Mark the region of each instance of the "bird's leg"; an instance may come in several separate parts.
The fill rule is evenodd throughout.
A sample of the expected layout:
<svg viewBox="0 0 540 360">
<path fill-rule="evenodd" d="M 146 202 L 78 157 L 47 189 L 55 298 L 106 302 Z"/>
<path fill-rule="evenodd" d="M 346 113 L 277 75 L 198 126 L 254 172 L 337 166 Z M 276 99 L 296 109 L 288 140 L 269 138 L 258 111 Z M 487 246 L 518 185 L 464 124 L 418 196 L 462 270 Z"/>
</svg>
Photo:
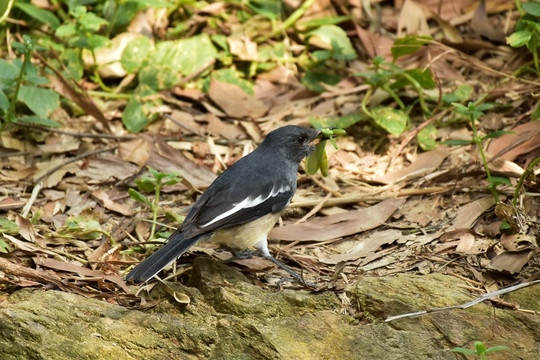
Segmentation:
<svg viewBox="0 0 540 360">
<path fill-rule="evenodd" d="M 297 273 L 278 260 L 270 254 L 268 249 L 267 242 L 266 241 L 259 243 L 258 249 L 265 258 L 271 261 L 279 267 L 286 271 L 296 280 L 302 284 L 309 287 L 316 288 L 316 284 L 309 282 L 305 281 L 302 276 Z"/>
</svg>

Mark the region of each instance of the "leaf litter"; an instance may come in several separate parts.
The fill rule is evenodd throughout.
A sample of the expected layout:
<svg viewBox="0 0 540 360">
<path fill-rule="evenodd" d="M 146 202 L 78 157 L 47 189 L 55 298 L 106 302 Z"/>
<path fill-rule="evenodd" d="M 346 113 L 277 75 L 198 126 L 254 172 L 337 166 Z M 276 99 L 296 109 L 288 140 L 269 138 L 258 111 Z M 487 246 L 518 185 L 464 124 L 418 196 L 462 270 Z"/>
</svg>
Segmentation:
<svg viewBox="0 0 540 360">
<path fill-rule="evenodd" d="M 407 136 L 409 130 L 398 136 L 390 135 L 360 120 L 361 102 L 369 88 L 357 77 L 350 76 L 332 85 L 326 83 L 321 94 L 305 88 L 294 68 L 282 63 L 266 71 L 258 70 L 251 93 L 235 82 L 223 81 L 223 74 L 210 78 L 207 92 L 181 85 L 159 95 L 165 101 L 157 113 L 167 114 L 149 125 L 152 132 L 129 136 L 120 123 L 125 102 L 112 100 L 100 105 L 77 83 L 70 82 L 45 59 L 39 60 L 53 70 L 51 87 L 95 118 L 57 118 L 67 132 L 84 135 L 76 137 L 37 127 L 25 126 L 26 138 L 8 130 L 1 133 L 0 173 L 3 193 L 0 203 L 2 213 L 0 251 L 9 255 L 0 258 L 1 283 L 7 286 L 32 286 L 53 287 L 130 306 L 152 306 L 152 302 L 142 302 L 122 279 L 123 274 L 142 259 L 160 241 L 148 240 L 150 211 L 126 195 L 134 180 L 147 174 L 147 166 L 165 173 L 179 172 L 183 183 L 165 187 L 160 206 L 167 211 L 184 215 L 197 196 L 221 171 L 251 150 L 273 128 L 287 124 L 310 126 L 311 116 L 337 118 L 352 115 L 355 119 L 346 136 L 336 139 L 340 149 L 328 153 L 329 179 L 308 175 L 301 168 L 297 193 L 283 221 L 271 232 L 271 251 L 291 266 L 300 268 L 305 276 L 342 293 L 348 283 L 365 276 L 381 276 L 405 272 L 444 272 L 476 281 L 489 291 L 538 275 L 538 230 L 517 234 L 499 230 L 503 220 L 494 215 L 494 201 L 487 191 L 476 150 L 471 146 L 452 147 L 438 146 L 435 150 L 420 152 Z M 476 96 L 484 96 L 510 108 L 500 119 L 482 126 L 513 131 L 490 141 L 486 151 L 492 156 L 500 156 L 513 171 L 493 165 L 493 169 L 510 175 L 514 187 L 522 170 L 538 156 L 538 122 L 525 121 L 536 105 L 520 96 L 538 88 L 538 82 L 517 78 L 510 74 L 526 61 L 499 47 L 502 31 L 499 14 L 515 18 L 513 9 L 504 1 L 489 2 L 475 9 L 473 1 L 446 2 L 428 1 L 405 1 L 401 9 L 382 6 L 380 24 L 385 31 L 366 31 L 373 14 L 351 3 L 350 11 L 361 20 L 346 30 L 348 44 L 366 59 L 378 55 L 391 59 L 392 32 L 439 34 L 438 40 L 403 59 L 406 68 L 431 68 L 446 95 L 467 84 Z M 185 77 L 174 80 L 185 85 L 212 66 L 218 53 L 206 33 L 193 40 L 169 42 L 149 49 L 151 59 L 160 57 L 161 74 L 144 62 L 128 63 L 139 70 L 139 77 L 158 89 L 166 86 L 168 66 L 173 66 Z M 232 55 L 245 62 L 261 62 L 261 43 L 248 36 L 238 36 L 245 30 L 262 31 L 255 22 L 242 23 L 233 18 L 222 24 L 232 32 L 226 39 Z M 270 284 L 284 275 L 266 260 L 256 257 L 233 261 L 241 270 Z M 167 57 L 195 44 L 202 50 L 203 61 L 196 65 L 182 61 L 167 63 Z M 439 129 L 439 141 L 471 133 L 464 123 Z M 210 244 L 200 244 L 192 250 L 226 260 L 231 254 Z M 537 223 L 540 208 L 537 196 L 526 200 L 524 217 Z M 316 19 L 315 9 L 323 9 L 334 17 L 338 13 L 330 2 L 316 1 L 303 20 Z M 226 5 L 216 2 L 199 11 L 200 25 Z M 322 49 L 332 49 L 332 44 L 314 36 L 308 40 Z M 288 45 L 299 54 L 306 44 L 291 37 Z M 159 231 L 170 232 L 177 224 L 160 215 L 158 223 L 169 223 Z M 539 194 L 538 178 L 527 180 L 527 191 Z M 350 60 L 351 71 L 366 71 L 366 62 Z M 31 218 L 20 217 L 20 208 L 31 204 Z M 152 23 L 151 17 L 142 11 L 136 22 Z M 181 259 L 179 267 L 188 268 L 192 254 Z M 33 199 L 29 193 L 42 180 L 41 189 Z M 182 304 L 190 301 L 182 294 L 172 294 Z M 280 41 L 270 39 L 264 46 L 280 47 Z M 412 114 L 413 123 L 420 124 L 423 117 Z M 152 25 L 166 30 L 167 23 Z M 92 153 L 109 146 L 109 152 Z"/>
</svg>

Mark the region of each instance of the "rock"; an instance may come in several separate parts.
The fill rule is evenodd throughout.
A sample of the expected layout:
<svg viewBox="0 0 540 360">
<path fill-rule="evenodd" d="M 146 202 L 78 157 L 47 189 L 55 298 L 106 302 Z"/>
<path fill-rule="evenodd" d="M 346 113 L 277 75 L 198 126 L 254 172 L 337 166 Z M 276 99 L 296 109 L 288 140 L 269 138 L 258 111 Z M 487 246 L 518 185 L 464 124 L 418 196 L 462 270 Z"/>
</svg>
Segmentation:
<svg viewBox="0 0 540 360">
<path fill-rule="evenodd" d="M 192 301 L 187 305 L 177 304 L 169 297 L 151 310 L 144 312 L 73 294 L 56 291 L 20 290 L 8 296 L 0 305 L 0 352 L 4 360 L 29 359 L 242 359 L 463 359 L 462 355 L 449 351 L 456 346 L 472 348 L 475 341 L 483 341 L 486 346 L 506 345 L 510 350 L 490 354 L 489 359 L 539 359 L 540 350 L 539 321 L 537 316 L 480 304 L 469 309 L 437 313 L 385 323 L 384 319 L 391 315 L 437 307 L 464 303 L 474 298 L 462 287 L 463 281 L 453 277 L 435 274 L 421 276 L 405 274 L 386 278 L 364 278 L 338 297 L 332 292 L 313 293 L 303 290 L 267 290 L 252 284 L 239 272 L 231 267 L 201 256 L 195 262 L 188 286 L 170 282 L 170 287 L 189 296 Z M 540 309 L 539 296 L 528 298 L 528 309 Z M 167 296 L 158 286 L 152 296 Z"/>
</svg>

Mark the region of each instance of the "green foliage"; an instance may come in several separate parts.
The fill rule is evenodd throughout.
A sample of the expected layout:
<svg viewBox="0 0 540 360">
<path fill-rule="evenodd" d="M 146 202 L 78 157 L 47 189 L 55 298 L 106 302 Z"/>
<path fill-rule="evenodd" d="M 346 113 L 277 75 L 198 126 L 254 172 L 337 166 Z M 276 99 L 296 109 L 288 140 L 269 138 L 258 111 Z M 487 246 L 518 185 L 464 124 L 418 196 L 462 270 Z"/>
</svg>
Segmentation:
<svg viewBox="0 0 540 360">
<path fill-rule="evenodd" d="M 47 118 L 59 105 L 59 97 L 57 93 L 49 89 L 43 88 L 38 86 L 50 83 L 47 79 L 39 75 L 37 70 L 30 60 L 32 51 L 44 50 L 43 48 L 36 45 L 33 39 L 26 35 L 23 35 L 23 43 L 13 42 L 12 45 L 14 49 L 23 55 L 23 60 L 17 59 L 9 62 L 0 58 L 0 112 L 5 121 L 0 123 L 0 127 L 4 127 L 6 123 L 19 121 L 57 127 L 61 124 Z M 29 116 L 21 115 L 17 115 L 17 104 L 22 103 L 35 115 Z"/>
<path fill-rule="evenodd" d="M 393 57 L 394 63 L 399 57 L 407 55 L 412 54 L 418 50 L 423 46 L 428 44 L 432 41 L 431 37 L 423 36 L 416 36 L 410 35 L 405 37 L 396 39 L 391 49 L 391 53 Z"/>
<path fill-rule="evenodd" d="M 514 33 L 513 33 L 505 39 L 509 45 L 516 48 L 526 46 L 533 56 L 533 61 L 537 75 L 540 75 L 540 66 L 538 56 L 538 50 L 540 42 L 540 3 L 534 2 L 521 3 L 520 0 L 516 2 L 519 3 L 522 10 L 524 12 L 518 21 L 516 25 Z"/>
<path fill-rule="evenodd" d="M 476 123 L 480 117 L 484 115 L 484 111 L 491 109 L 494 104 L 486 103 L 477 105 L 470 101 L 467 106 L 457 103 L 452 104 L 455 108 L 456 113 L 466 118 L 469 122 L 473 131 L 473 135 L 471 140 L 454 140 L 441 142 L 442 144 L 453 145 L 468 145 L 474 143 L 477 147 L 482 159 L 483 166 L 487 176 L 488 182 L 488 187 L 492 193 L 493 197 L 498 204 L 499 198 L 497 188 L 498 185 L 510 185 L 510 181 L 506 178 L 491 176 L 484 150 L 482 145 L 485 140 L 498 137 L 511 132 L 505 131 L 498 131 L 482 136 L 478 134 L 477 126 Z"/>
<path fill-rule="evenodd" d="M 372 119 L 374 123 L 393 135 L 400 135 L 410 122 L 409 113 L 416 103 L 406 106 L 398 93 L 411 89 L 416 92 L 421 111 L 427 116 L 431 115 L 431 111 L 427 106 L 423 90 L 434 89 L 436 84 L 430 69 L 412 69 L 406 70 L 395 64 L 387 62 L 380 56 L 374 58 L 369 72 L 356 73 L 356 75 L 364 78 L 371 87 L 366 93 L 362 102 L 362 111 Z M 395 41 L 392 51 L 394 61 L 401 56 L 407 55 L 416 51 L 422 46 L 430 42 L 430 38 L 424 37 L 409 36 Z M 377 106 L 368 110 L 368 103 L 377 89 L 384 91 L 395 101 L 399 108 L 387 106 Z M 430 135 L 426 137 L 425 131 L 419 141 L 427 141 Z M 423 148 L 429 148 L 431 144 L 421 142 Z"/>
<path fill-rule="evenodd" d="M 454 352 L 458 352 L 467 355 L 474 355 L 478 356 L 481 360 L 485 360 L 488 354 L 509 349 L 505 346 L 497 346 L 487 349 L 483 343 L 477 340 L 474 345 L 476 350 L 471 350 L 466 348 L 456 347 L 451 350 Z"/>
<path fill-rule="evenodd" d="M 143 192 L 148 193 L 155 193 L 152 201 L 140 192 L 132 188 L 128 189 L 128 193 L 131 198 L 150 207 L 153 217 L 150 239 L 154 238 L 158 213 L 161 211 L 159 204 L 160 193 L 163 187 L 178 184 L 182 179 L 178 173 L 163 173 L 149 167 L 150 176 L 146 176 L 135 181 L 138 189 Z"/>
<path fill-rule="evenodd" d="M 101 235 L 105 235 L 106 237 L 110 239 L 111 243 L 114 244 L 114 242 L 110 234 L 109 234 L 101 228 L 99 221 L 89 216 L 82 215 L 78 216 L 74 216 L 67 219 L 64 228 L 64 234 L 75 234 L 78 238 L 86 240 L 93 240 L 98 239 Z"/>
</svg>

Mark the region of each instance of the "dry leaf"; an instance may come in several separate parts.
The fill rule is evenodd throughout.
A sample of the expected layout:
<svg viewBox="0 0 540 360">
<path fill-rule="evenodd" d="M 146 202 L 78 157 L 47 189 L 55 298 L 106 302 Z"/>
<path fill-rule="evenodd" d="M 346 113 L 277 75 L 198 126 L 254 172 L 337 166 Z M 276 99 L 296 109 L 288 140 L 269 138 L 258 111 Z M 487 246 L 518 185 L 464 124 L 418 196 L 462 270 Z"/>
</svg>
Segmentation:
<svg viewBox="0 0 540 360">
<path fill-rule="evenodd" d="M 129 209 L 129 207 L 124 204 L 118 203 L 110 199 L 109 195 L 102 189 L 99 189 L 92 192 L 92 196 L 102 202 L 104 207 L 108 209 L 119 213 L 125 216 L 130 216 L 134 213 Z"/>
<path fill-rule="evenodd" d="M 418 156 L 414 163 L 409 166 L 390 173 L 381 178 L 374 179 L 372 180 L 386 184 L 391 184 L 423 176 L 432 172 L 437 169 L 449 154 L 449 148 L 445 146 L 438 146 L 436 150 L 428 151 L 423 153 Z"/>
<path fill-rule="evenodd" d="M 222 109 L 230 116 L 236 118 L 250 118 L 254 119 L 263 116 L 269 109 L 259 100 L 253 96 L 248 94 L 238 86 L 212 79 L 210 84 L 209 93 L 210 98 Z"/>
<path fill-rule="evenodd" d="M 450 229 L 469 229 L 473 225 L 477 218 L 494 205 L 495 205 L 495 200 L 490 196 L 476 200 L 458 209 L 458 214 L 451 224 Z"/>
<path fill-rule="evenodd" d="M 520 272 L 523 267 L 528 261 L 532 250 L 522 250 L 524 251 L 510 252 L 504 252 L 495 256 L 487 266 L 488 269 L 495 270 L 503 272 L 507 272 L 513 274 Z"/>
<path fill-rule="evenodd" d="M 321 241 L 334 239 L 353 234 L 374 228 L 382 224 L 404 203 L 405 199 L 389 199 L 371 207 L 347 212 L 342 214 L 333 215 L 325 217 L 318 217 L 300 224 L 293 224 L 275 228 L 269 233 L 269 238 L 274 239 L 297 241 Z"/>
</svg>

